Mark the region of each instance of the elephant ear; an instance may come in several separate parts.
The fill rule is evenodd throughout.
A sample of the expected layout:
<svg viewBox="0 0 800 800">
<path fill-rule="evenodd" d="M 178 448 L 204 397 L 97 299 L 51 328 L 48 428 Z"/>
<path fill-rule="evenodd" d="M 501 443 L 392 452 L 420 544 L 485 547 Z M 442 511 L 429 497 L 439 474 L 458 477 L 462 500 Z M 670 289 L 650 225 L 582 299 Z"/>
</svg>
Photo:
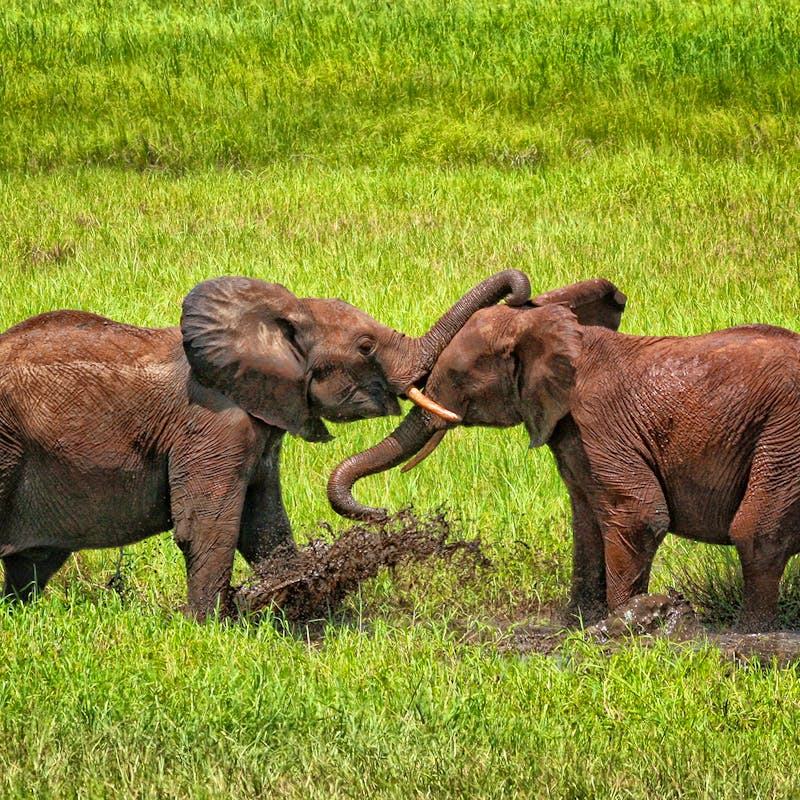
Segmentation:
<svg viewBox="0 0 800 800">
<path fill-rule="evenodd" d="M 616 331 L 619 326 L 622 313 L 626 307 L 627 296 L 609 281 L 601 278 L 596 278 L 577 283 L 541 294 L 531 299 L 530 304 L 537 307 L 555 304 L 563 304 L 573 311 L 581 325 L 600 326 Z"/>
<path fill-rule="evenodd" d="M 328 438 L 322 422 L 311 417 L 306 398 L 307 370 L 302 331 L 309 329 L 310 318 L 299 300 L 283 286 L 245 277 L 222 277 L 204 281 L 192 289 L 184 300 L 181 322 L 184 349 L 194 377 L 199 383 L 223 393 L 252 415 L 270 425 L 316 440 Z"/>
<path fill-rule="evenodd" d="M 562 305 L 553 305 L 518 315 L 514 355 L 517 366 L 516 376 L 521 405 L 520 413 L 530 438 L 530 447 L 539 447 L 549 440 L 558 421 L 569 412 L 569 398 L 575 375 L 574 362 L 581 353 L 583 335 L 578 319 L 569 309 Z"/>
</svg>

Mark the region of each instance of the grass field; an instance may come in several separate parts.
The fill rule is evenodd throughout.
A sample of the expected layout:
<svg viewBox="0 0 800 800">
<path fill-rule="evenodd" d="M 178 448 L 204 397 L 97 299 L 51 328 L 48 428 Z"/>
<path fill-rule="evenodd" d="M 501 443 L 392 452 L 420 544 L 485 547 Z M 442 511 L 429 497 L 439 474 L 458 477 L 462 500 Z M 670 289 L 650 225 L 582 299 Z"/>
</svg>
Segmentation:
<svg viewBox="0 0 800 800">
<path fill-rule="evenodd" d="M 744 322 L 768 322 L 800 330 L 800 8 L 789 2 L 445 2 L 30 2 L 13 0 L 0 10 L 0 328 L 48 308 L 83 308 L 142 325 L 175 325 L 183 295 L 199 280 L 224 273 L 278 280 L 300 296 L 339 296 L 400 330 L 417 335 L 465 290 L 498 269 L 515 266 L 529 273 L 536 292 L 597 275 L 613 281 L 630 296 L 622 331 L 690 334 Z M 368 503 L 450 510 L 464 537 L 480 536 L 495 568 L 463 582 L 445 568 L 377 577 L 349 600 L 344 618 L 331 619 L 319 640 L 281 634 L 271 626 L 193 625 L 177 611 L 186 593 L 182 557 L 167 533 L 128 549 L 124 598 L 104 587 L 116 566 L 116 551 L 78 553 L 31 608 L 0 611 L 0 798 L 432 797 L 786 798 L 798 796 L 800 692 L 796 668 L 735 666 L 713 649 L 627 643 L 614 656 L 574 636 L 558 656 L 522 655 L 502 648 L 504 624 L 567 601 L 571 550 L 568 498 L 547 450 L 528 451 L 523 431 L 456 430 L 426 463 L 406 476 L 393 472 L 363 480 L 357 491 Z M 286 505 L 300 540 L 319 535 L 318 520 L 344 528 L 326 505 L 324 480 L 341 458 L 378 440 L 397 423 L 389 418 L 335 427 L 336 441 L 322 447 L 287 438 L 282 464 Z M 712 549 L 669 539 L 657 561 L 652 585 L 666 589 L 691 564 L 716 556 Z"/>
</svg>

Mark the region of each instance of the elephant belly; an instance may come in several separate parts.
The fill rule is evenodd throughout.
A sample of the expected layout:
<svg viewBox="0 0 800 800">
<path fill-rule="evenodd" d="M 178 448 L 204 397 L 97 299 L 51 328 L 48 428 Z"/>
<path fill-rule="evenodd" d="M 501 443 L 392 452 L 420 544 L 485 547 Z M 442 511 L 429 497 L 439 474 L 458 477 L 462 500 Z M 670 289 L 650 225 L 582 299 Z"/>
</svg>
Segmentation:
<svg viewBox="0 0 800 800">
<path fill-rule="evenodd" d="M 731 544 L 729 533 L 732 520 L 741 501 L 744 488 L 728 486 L 724 491 L 711 487 L 701 480 L 693 480 L 683 479 L 678 486 L 667 487 L 667 499 L 670 516 L 670 532 L 681 537 L 712 544 Z"/>
<path fill-rule="evenodd" d="M 13 492 L 4 504 L 3 518 L 0 522 L 0 552 L 8 554 L 33 547 L 55 547 L 71 550 L 111 547 L 132 543 L 172 527 L 166 461 L 152 464 L 146 469 L 108 468 L 84 471 L 47 460 L 29 458 L 21 467 Z"/>
</svg>

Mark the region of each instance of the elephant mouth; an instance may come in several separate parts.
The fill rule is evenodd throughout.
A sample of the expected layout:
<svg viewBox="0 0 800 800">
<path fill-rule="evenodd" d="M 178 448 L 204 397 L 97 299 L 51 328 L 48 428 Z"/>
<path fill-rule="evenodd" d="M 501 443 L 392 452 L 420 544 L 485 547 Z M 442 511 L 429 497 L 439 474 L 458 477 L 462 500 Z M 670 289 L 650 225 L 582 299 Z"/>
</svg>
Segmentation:
<svg viewBox="0 0 800 800">
<path fill-rule="evenodd" d="M 349 422 L 386 416 L 396 416 L 400 414 L 401 410 L 398 400 L 394 395 L 386 394 L 380 397 L 356 393 L 339 407 L 323 414 L 324 418 L 332 422 Z"/>
<path fill-rule="evenodd" d="M 297 436 L 308 442 L 317 443 L 325 443 L 334 439 L 333 435 L 329 432 L 322 419 L 316 417 L 312 417 L 305 422 L 297 432 Z"/>
</svg>

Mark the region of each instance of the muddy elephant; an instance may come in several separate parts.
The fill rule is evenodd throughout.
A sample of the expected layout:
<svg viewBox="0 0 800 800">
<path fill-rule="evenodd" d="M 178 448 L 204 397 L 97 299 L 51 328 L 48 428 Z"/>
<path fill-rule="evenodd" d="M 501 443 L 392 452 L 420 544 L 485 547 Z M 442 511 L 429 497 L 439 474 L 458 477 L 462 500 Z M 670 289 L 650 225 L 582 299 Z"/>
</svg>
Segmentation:
<svg viewBox="0 0 800 800">
<path fill-rule="evenodd" d="M 667 532 L 703 542 L 736 546 L 744 576 L 744 596 L 739 623 L 744 630 L 768 629 L 776 624 L 779 583 L 788 559 L 800 550 L 800 336 L 782 328 L 752 324 L 690 337 L 631 336 L 615 332 L 623 300 L 611 285 L 596 284 L 609 313 L 587 315 L 567 297 L 583 285 L 560 291 L 566 305 L 531 304 L 523 308 L 498 307 L 477 313 L 444 351 L 427 382 L 426 394 L 462 416 L 462 424 L 504 427 L 524 423 L 532 446 L 549 445 L 571 498 L 574 539 L 572 607 L 588 623 L 647 590 L 654 553 Z M 381 515 L 353 500 L 351 489 L 358 478 L 428 454 L 453 424 L 412 410 L 392 435 L 374 447 L 341 463 L 329 480 L 329 496 L 338 513 L 362 519 Z"/>
<path fill-rule="evenodd" d="M 298 298 L 281 285 L 243 277 L 221 277 L 201 282 L 185 297 L 180 327 L 157 329 L 130 326 L 82 311 L 54 311 L 27 319 L 0 335 L 0 554 L 4 567 L 4 595 L 25 600 L 44 586 L 73 550 L 126 545 L 171 528 L 186 561 L 189 614 L 199 619 L 228 610 L 231 573 L 236 549 L 252 565 L 292 537 L 281 495 L 278 454 L 286 431 L 316 443 L 330 439 L 323 419 L 341 422 L 399 413 L 398 396 L 413 396 L 425 403 L 418 390 L 438 355 L 473 312 L 504 297 L 513 304 L 527 300 L 531 289 L 525 274 L 511 269 L 492 276 L 461 298 L 424 336 L 412 339 L 381 324 L 353 306 L 336 299 Z"/>
</svg>

